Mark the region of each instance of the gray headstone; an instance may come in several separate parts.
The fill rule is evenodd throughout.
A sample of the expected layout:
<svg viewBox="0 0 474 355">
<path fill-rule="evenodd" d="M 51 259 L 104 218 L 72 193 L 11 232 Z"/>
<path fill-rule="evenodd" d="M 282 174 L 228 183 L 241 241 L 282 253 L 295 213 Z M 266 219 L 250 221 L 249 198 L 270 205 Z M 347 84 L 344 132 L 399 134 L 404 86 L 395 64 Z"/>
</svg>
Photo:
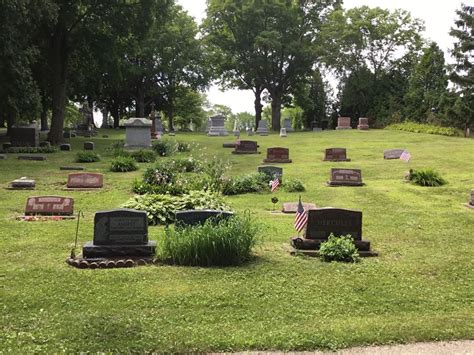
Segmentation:
<svg viewBox="0 0 474 355">
<path fill-rule="evenodd" d="M 281 128 L 280 131 L 280 137 L 287 137 L 287 133 L 286 128 Z"/>
<path fill-rule="evenodd" d="M 39 128 L 34 124 L 25 126 L 13 126 L 10 131 L 10 136 L 11 146 L 16 147 L 27 147 L 25 146 L 34 147 L 39 147 Z"/>
<path fill-rule="evenodd" d="M 349 161 L 351 160 L 347 158 L 347 155 L 346 148 L 327 148 L 329 149 L 325 149 L 325 154 L 324 161 L 337 161 L 335 162 L 342 161 Z"/>
<path fill-rule="evenodd" d="M 269 178 L 274 179 L 272 178 L 278 177 L 278 178 L 281 184 L 282 183 L 283 169 L 283 168 L 275 166 L 261 166 L 257 167 L 257 173 L 263 173 L 269 176 Z"/>
<path fill-rule="evenodd" d="M 390 149 L 388 150 L 384 150 L 384 159 L 399 159 L 401 155 L 405 150 L 406 149 Z"/>
<path fill-rule="evenodd" d="M 126 121 L 125 125 L 126 129 L 126 133 L 125 148 L 151 148 L 151 121 L 145 118 L 131 118 Z"/>
<path fill-rule="evenodd" d="M 208 220 L 212 218 L 216 222 L 232 217 L 234 215 L 233 212 L 213 210 L 186 210 L 184 211 L 179 211 L 175 213 L 176 223 L 177 226 L 190 226 L 194 225 L 203 224 Z"/>
<path fill-rule="evenodd" d="M 90 141 L 86 141 L 85 143 L 84 141 L 83 148 L 85 150 L 92 150 L 93 152 L 94 148 L 94 142 Z"/>
<path fill-rule="evenodd" d="M 267 122 L 264 120 L 260 120 L 258 124 L 258 125 L 256 133 L 261 136 L 267 136 L 269 133 Z"/>
<path fill-rule="evenodd" d="M 210 125 L 209 130 L 207 134 L 210 136 L 226 136 L 229 134 L 228 133 L 225 127 L 225 117 L 221 115 L 215 115 L 210 118 Z"/>
<path fill-rule="evenodd" d="M 291 163 L 292 161 L 289 157 L 289 150 L 288 148 L 278 147 L 272 147 L 267 149 L 267 155 L 266 159 L 264 159 L 263 163 Z"/>
<path fill-rule="evenodd" d="M 60 147 L 59 147 L 61 151 L 71 151 L 71 144 L 61 144 Z"/>
<path fill-rule="evenodd" d="M 27 177 L 22 177 L 22 178 L 14 180 L 10 183 L 10 186 L 13 188 L 34 188 L 35 186 L 35 180 L 26 178 Z"/>
<path fill-rule="evenodd" d="M 285 118 L 283 123 L 283 127 L 285 128 L 287 132 L 292 132 L 295 130 L 292 127 L 291 123 L 291 119 L 289 118 Z"/>
</svg>

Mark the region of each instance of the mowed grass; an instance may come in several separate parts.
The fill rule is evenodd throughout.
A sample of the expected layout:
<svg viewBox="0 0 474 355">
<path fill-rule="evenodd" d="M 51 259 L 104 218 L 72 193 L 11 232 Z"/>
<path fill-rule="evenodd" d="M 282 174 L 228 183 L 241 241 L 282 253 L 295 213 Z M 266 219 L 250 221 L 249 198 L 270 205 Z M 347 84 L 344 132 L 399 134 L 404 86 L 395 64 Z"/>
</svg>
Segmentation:
<svg viewBox="0 0 474 355">
<path fill-rule="evenodd" d="M 99 163 L 81 164 L 89 171 L 105 173 L 105 188 L 97 192 L 63 192 L 68 172 L 59 171 L 59 165 L 74 165 L 74 156 L 86 139 L 72 138 L 73 151 L 49 154 L 44 162 L 18 161 L 13 153 L 0 162 L 0 245 L 2 288 L 1 353 L 105 351 L 126 352 L 205 351 L 334 349 L 358 345 L 474 338 L 474 211 L 463 206 L 474 183 L 474 140 L 381 130 L 292 133 L 284 140 L 277 135 L 250 138 L 258 141 L 262 154 L 237 156 L 221 146 L 224 141 L 232 141 L 234 137 L 210 138 L 202 134 L 178 134 L 175 139 L 198 143 L 191 155 L 226 158 L 234 162 L 230 175 L 254 172 L 265 156 L 266 148 L 273 146 L 289 147 L 292 164 L 282 164 L 285 176 L 303 180 L 307 190 L 301 200 L 318 205 L 360 210 L 363 214 L 363 237 L 372 241 L 372 248 L 380 253 L 380 257 L 364 259 L 358 264 L 324 263 L 314 258 L 292 257 L 288 251 L 289 237 L 294 235 L 293 216 L 272 214 L 271 196 L 278 196 L 280 203 L 297 201 L 299 194 L 282 192 L 241 195 L 225 198 L 237 212 L 247 210 L 265 227 L 264 241 L 256 251 L 255 261 L 242 267 L 214 268 L 151 266 L 128 269 L 90 270 L 74 269 L 65 263 L 74 240 L 76 221 L 22 222 L 14 220 L 24 209 L 27 196 L 51 194 L 74 197 L 76 211 L 83 210 L 85 215 L 79 229 L 79 245 L 92 239 L 94 211 L 116 208 L 131 196 L 130 188 L 134 178 L 140 177 L 146 164 L 140 164 L 140 171 L 125 173 L 110 173 L 111 152 L 106 150 L 115 140 L 123 139 L 125 132 L 109 130 L 92 139 L 102 159 Z M 448 182 L 446 186 L 433 188 L 413 186 L 402 181 L 408 168 L 434 167 Z M 325 187 L 331 167 L 361 168 L 365 187 Z M 323 162 L 323 149 L 329 147 L 346 147 L 351 162 L 339 163 Z M 2 189 L 12 180 L 23 175 L 37 180 L 36 191 L 11 191 Z M 407 148 L 413 156 L 412 161 L 383 160 L 383 149 Z M 149 227 L 150 238 L 158 240 L 164 236 L 163 227 Z"/>
</svg>

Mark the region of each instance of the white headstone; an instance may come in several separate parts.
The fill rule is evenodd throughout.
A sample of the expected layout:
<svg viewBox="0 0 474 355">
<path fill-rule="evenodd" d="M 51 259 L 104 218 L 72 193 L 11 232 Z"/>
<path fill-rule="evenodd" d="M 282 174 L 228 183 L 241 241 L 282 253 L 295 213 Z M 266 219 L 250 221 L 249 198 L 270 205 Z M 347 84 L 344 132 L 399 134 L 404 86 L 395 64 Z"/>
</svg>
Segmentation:
<svg viewBox="0 0 474 355">
<path fill-rule="evenodd" d="M 126 133 L 125 148 L 151 148 L 151 128 L 152 122 L 145 118 L 129 118 L 125 123 Z"/>
<path fill-rule="evenodd" d="M 287 133 L 286 128 L 281 128 L 280 131 L 280 137 L 287 137 Z"/>
</svg>

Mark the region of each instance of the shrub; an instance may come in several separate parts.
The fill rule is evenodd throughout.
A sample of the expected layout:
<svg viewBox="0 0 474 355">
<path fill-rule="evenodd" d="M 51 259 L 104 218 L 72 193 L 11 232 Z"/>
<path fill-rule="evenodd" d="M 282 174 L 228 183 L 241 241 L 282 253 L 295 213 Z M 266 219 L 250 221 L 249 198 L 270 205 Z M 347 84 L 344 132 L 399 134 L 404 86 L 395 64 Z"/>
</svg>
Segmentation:
<svg viewBox="0 0 474 355">
<path fill-rule="evenodd" d="M 169 156 L 176 153 L 177 149 L 177 145 L 175 141 L 170 140 L 166 139 L 161 139 L 154 142 L 152 147 L 155 152 L 160 156 Z"/>
<path fill-rule="evenodd" d="M 428 124 L 424 124 L 408 121 L 404 121 L 406 122 L 400 123 L 392 124 L 386 127 L 386 129 L 397 130 L 418 133 L 424 133 L 440 135 L 449 136 L 461 136 L 463 135 L 461 131 L 457 129 L 450 127 L 444 127 L 433 125 Z"/>
<path fill-rule="evenodd" d="M 226 205 L 221 196 L 214 193 L 203 191 L 192 191 L 181 196 L 175 196 L 160 194 L 151 194 L 139 195 L 134 197 L 122 205 L 121 207 L 142 210 L 147 213 L 148 221 L 149 225 L 166 224 L 173 223 L 175 218 L 174 213 L 177 211 L 191 209 L 205 209 L 224 210 L 228 211 L 229 207 Z"/>
<path fill-rule="evenodd" d="M 76 153 L 76 162 L 85 163 L 97 162 L 100 161 L 100 158 L 98 154 L 92 151 L 80 151 Z"/>
<path fill-rule="evenodd" d="M 130 157 L 119 156 L 112 160 L 110 170 L 116 172 L 125 172 L 134 171 L 138 169 L 138 168 L 134 159 Z"/>
<path fill-rule="evenodd" d="M 257 192 L 264 191 L 269 189 L 268 182 L 269 184 L 268 176 L 263 173 L 253 173 L 242 176 L 232 177 L 227 179 L 223 181 L 222 188 L 222 193 L 225 195 L 233 195 L 246 193 L 253 192 Z"/>
<path fill-rule="evenodd" d="M 439 173 L 432 169 L 424 169 L 420 170 L 410 170 L 409 180 L 418 185 L 423 186 L 428 186 L 432 187 L 445 185 L 448 182 L 443 178 L 441 177 Z"/>
<path fill-rule="evenodd" d="M 135 151 L 130 154 L 133 159 L 138 162 L 143 163 L 151 163 L 155 161 L 156 159 L 156 154 L 154 151 L 148 150 L 137 150 L 139 151 Z"/>
<path fill-rule="evenodd" d="M 129 157 L 131 156 L 130 152 L 127 151 L 122 148 L 117 148 L 113 150 L 113 156 L 116 157 Z"/>
<path fill-rule="evenodd" d="M 209 190 L 214 191 L 222 191 L 223 187 L 224 179 L 224 175 L 226 171 L 230 168 L 230 162 L 226 161 L 214 157 L 214 158 L 207 161 L 202 164 L 202 168 L 205 174 L 203 178 L 207 180 L 206 184 Z"/>
<path fill-rule="evenodd" d="M 284 191 L 289 192 L 304 192 L 305 190 L 305 188 L 303 184 L 300 180 L 294 179 L 290 179 L 286 180 L 285 178 L 285 182 L 282 184 L 283 186 Z"/>
<path fill-rule="evenodd" d="M 46 153 L 46 154 L 55 152 L 58 150 L 54 147 L 50 146 L 45 146 L 47 147 L 10 147 L 5 151 L 8 153 L 25 153 L 29 154 L 42 153 L 40 154 Z"/>
<path fill-rule="evenodd" d="M 358 262 L 360 258 L 351 235 L 341 236 L 337 237 L 331 233 L 327 241 L 322 243 L 320 247 L 319 255 L 324 261 L 329 262 L 333 261 L 354 262 Z"/>
<path fill-rule="evenodd" d="M 161 261 L 169 263 L 181 265 L 202 266 L 220 266 L 239 265 L 247 261 L 251 258 L 251 251 L 258 241 L 257 236 L 259 231 L 260 225 L 251 219 L 249 213 L 242 216 L 236 216 L 216 222 L 211 220 L 206 221 L 203 225 L 169 228 L 165 228 L 165 237 L 158 255 Z"/>
<path fill-rule="evenodd" d="M 179 140 L 176 144 L 177 151 L 180 152 L 187 152 L 191 151 L 191 144 L 183 142 L 179 142 Z"/>
</svg>

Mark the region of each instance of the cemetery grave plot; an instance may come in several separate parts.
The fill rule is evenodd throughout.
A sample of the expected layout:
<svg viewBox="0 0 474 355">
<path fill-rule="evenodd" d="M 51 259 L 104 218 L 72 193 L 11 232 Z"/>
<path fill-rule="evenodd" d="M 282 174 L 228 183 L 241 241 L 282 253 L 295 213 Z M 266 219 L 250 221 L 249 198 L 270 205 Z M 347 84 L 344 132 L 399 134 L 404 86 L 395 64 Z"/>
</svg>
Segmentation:
<svg viewBox="0 0 474 355">
<path fill-rule="evenodd" d="M 74 199 L 69 197 L 55 196 L 38 196 L 34 197 L 29 197 L 27 200 L 24 215 L 17 217 L 17 219 L 29 221 L 40 220 L 51 220 L 72 219 L 76 218 L 73 216 L 74 210 Z"/>
<path fill-rule="evenodd" d="M 256 150 L 258 146 L 256 141 L 240 140 L 235 146 L 234 151 L 232 151 L 232 154 L 260 154 L 260 152 Z"/>
<path fill-rule="evenodd" d="M 82 191 L 95 190 L 99 189 L 103 187 L 103 174 L 97 173 L 70 173 L 68 175 L 67 186 L 64 190 L 80 190 Z"/>
<path fill-rule="evenodd" d="M 360 169 L 347 169 L 331 168 L 330 179 L 327 183 L 328 186 L 361 186 L 366 185 L 362 181 L 362 175 Z"/>
<path fill-rule="evenodd" d="M 289 149 L 287 148 L 278 147 L 274 147 L 272 148 L 268 148 L 267 151 L 267 156 L 263 161 L 263 163 L 291 163 L 292 161 L 289 157 Z"/>
</svg>

